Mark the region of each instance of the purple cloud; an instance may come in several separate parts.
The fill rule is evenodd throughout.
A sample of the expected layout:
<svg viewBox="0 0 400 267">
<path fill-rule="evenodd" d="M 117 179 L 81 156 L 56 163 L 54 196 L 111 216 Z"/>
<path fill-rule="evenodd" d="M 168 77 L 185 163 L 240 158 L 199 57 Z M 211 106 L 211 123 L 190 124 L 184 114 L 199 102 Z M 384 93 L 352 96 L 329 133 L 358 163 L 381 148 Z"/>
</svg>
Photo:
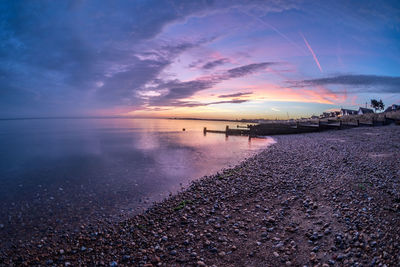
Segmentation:
<svg viewBox="0 0 400 267">
<path fill-rule="evenodd" d="M 237 92 L 239 93 L 229 94 L 221 95 L 217 96 L 220 98 L 227 98 L 238 97 L 248 95 L 253 94 L 253 92 Z"/>
<path fill-rule="evenodd" d="M 289 82 L 293 87 L 304 87 L 308 86 L 329 85 L 340 85 L 353 86 L 350 91 L 377 92 L 395 93 L 399 93 L 400 81 L 400 77 L 394 76 L 365 75 L 354 75 L 350 74 L 348 75 L 341 75 L 323 78 L 303 80 L 299 81 Z"/>
<path fill-rule="evenodd" d="M 246 102 L 248 102 L 248 100 L 242 99 L 235 99 L 233 100 L 219 101 L 204 103 L 196 102 L 182 101 L 178 101 L 173 103 L 173 106 L 186 107 L 195 107 L 212 105 L 221 104 L 238 104 Z"/>
<path fill-rule="evenodd" d="M 269 66 L 275 65 L 279 63 L 273 62 L 264 62 L 260 63 L 257 63 L 246 65 L 239 67 L 230 69 L 225 72 L 221 74 L 212 75 L 204 78 L 185 82 L 179 80 L 165 81 L 161 81 L 156 87 L 147 88 L 148 91 L 161 91 L 166 90 L 169 92 L 156 97 L 151 98 L 149 104 L 155 106 L 166 106 L 173 105 L 181 99 L 189 97 L 200 91 L 211 88 L 217 84 L 230 79 L 237 78 L 252 74 L 265 68 Z"/>
<path fill-rule="evenodd" d="M 222 58 L 220 59 L 208 62 L 202 66 L 202 68 L 207 70 L 210 69 L 214 68 L 220 65 L 222 65 L 229 62 L 229 59 L 227 58 Z"/>
</svg>

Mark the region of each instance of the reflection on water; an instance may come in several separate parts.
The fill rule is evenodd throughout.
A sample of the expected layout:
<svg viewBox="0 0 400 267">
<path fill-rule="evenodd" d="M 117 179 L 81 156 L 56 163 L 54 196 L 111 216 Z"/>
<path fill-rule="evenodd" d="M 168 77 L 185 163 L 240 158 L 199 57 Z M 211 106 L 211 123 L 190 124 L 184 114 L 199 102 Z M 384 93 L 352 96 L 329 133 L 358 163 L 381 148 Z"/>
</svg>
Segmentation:
<svg viewBox="0 0 400 267">
<path fill-rule="evenodd" d="M 68 229 L 84 222 L 121 215 L 128 215 L 149 205 L 152 201 L 159 200 L 196 178 L 213 173 L 221 169 L 235 164 L 274 141 L 269 138 L 252 138 L 219 134 L 203 134 L 203 128 L 224 130 L 226 125 L 236 127 L 237 123 L 182 120 L 150 119 L 44 119 L 42 120 L 18 120 L 0 121 L 0 225 L 5 235 L 1 235 L 0 241 L 7 241 L 18 234 L 28 237 L 30 233 L 37 231 L 46 232 L 50 226 L 56 229 Z"/>
</svg>

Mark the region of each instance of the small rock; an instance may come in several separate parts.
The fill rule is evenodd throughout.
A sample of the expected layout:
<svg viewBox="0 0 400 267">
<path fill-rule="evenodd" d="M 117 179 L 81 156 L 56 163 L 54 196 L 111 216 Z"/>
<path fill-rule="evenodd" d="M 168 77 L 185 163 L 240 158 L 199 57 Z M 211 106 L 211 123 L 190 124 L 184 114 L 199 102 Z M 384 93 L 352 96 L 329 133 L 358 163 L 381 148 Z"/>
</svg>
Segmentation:
<svg viewBox="0 0 400 267">
<path fill-rule="evenodd" d="M 339 261 L 342 261 L 345 257 L 343 254 L 339 254 L 337 257 L 338 262 Z"/>
<path fill-rule="evenodd" d="M 267 232 L 263 232 L 261 235 L 262 238 L 267 238 L 268 237 L 268 233 Z"/>
<path fill-rule="evenodd" d="M 314 232 L 310 237 L 309 240 L 314 241 L 318 240 L 318 233 Z"/>
<path fill-rule="evenodd" d="M 210 252 L 215 253 L 219 252 L 217 251 L 219 250 L 215 247 L 212 247 L 210 250 Z"/>
<path fill-rule="evenodd" d="M 316 259 L 316 253 L 315 252 L 311 252 L 310 255 L 310 261 L 315 261 Z"/>
<path fill-rule="evenodd" d="M 129 261 L 130 257 L 129 255 L 125 255 L 122 257 L 122 261 L 125 262 Z"/>
</svg>

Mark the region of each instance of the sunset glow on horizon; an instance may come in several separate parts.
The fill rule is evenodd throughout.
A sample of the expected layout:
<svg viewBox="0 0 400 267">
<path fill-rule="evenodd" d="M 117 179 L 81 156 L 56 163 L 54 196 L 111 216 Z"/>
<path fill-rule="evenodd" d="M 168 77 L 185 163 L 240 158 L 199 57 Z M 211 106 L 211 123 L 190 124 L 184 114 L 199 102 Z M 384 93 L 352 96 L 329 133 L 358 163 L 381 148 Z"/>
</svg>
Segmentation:
<svg viewBox="0 0 400 267">
<path fill-rule="evenodd" d="M 100 1 L 43 1 L 39 6 L 36 2 L 5 1 L 1 3 L 1 36 L 3 44 L 0 48 L 1 118 L 48 116 L 91 116 L 188 117 L 234 119 L 303 117 L 342 107 L 357 109 L 373 98 L 382 99 L 387 106 L 400 103 L 400 7 L 398 1 L 335 1 L 319 3 L 312 1 L 127 1 L 116 2 Z"/>
</svg>

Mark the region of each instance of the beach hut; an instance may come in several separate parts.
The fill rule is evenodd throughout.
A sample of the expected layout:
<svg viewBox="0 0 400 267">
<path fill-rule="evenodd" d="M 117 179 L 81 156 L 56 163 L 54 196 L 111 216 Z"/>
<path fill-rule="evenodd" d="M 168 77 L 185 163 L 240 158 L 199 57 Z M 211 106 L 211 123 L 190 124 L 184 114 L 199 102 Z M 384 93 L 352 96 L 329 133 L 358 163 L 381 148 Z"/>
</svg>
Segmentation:
<svg viewBox="0 0 400 267">
<path fill-rule="evenodd" d="M 373 113 L 375 112 L 371 109 L 360 107 L 358 111 L 358 115 L 369 114 L 369 113 Z"/>
<path fill-rule="evenodd" d="M 340 116 L 353 115 L 357 115 L 358 111 L 357 110 L 343 109 L 343 107 L 340 111 Z"/>
<path fill-rule="evenodd" d="M 390 106 L 383 112 L 388 112 L 400 110 L 400 105 L 394 104 Z"/>
</svg>

